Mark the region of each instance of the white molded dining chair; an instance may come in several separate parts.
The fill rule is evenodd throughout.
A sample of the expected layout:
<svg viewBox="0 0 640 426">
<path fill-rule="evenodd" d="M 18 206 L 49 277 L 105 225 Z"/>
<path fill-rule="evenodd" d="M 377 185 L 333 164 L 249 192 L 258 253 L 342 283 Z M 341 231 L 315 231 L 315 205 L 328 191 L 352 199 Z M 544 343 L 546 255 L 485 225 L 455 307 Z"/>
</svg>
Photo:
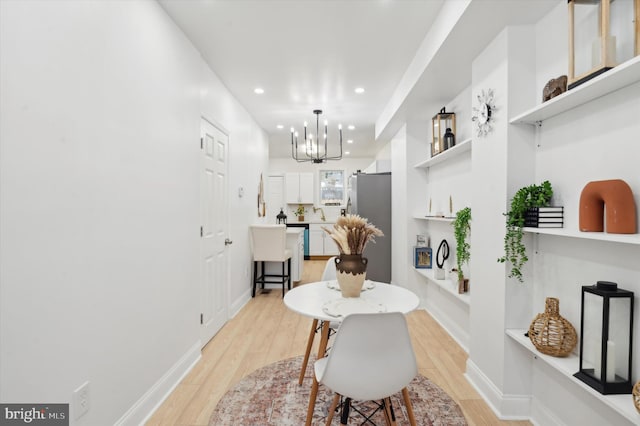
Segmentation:
<svg viewBox="0 0 640 426">
<path fill-rule="evenodd" d="M 303 382 L 309 359 L 312 346 L 315 338 L 315 334 L 322 328 L 323 322 L 318 325 L 318 320 L 314 319 L 312 322 L 311 329 L 309 335 L 299 378 L 299 386 Z M 321 279 L 321 281 L 325 281 L 336 280 L 336 276 L 335 255 L 327 260 Z M 339 326 L 339 323 L 335 322 L 330 322 L 330 328 L 329 335 L 333 334 Z"/>
<path fill-rule="evenodd" d="M 341 395 L 345 399 L 342 406 L 341 424 L 347 424 L 351 400 L 365 401 L 370 400 L 381 400 L 380 408 L 384 410 L 387 424 L 396 424 L 390 397 L 401 390 L 411 425 L 416 426 L 414 413 L 406 386 L 418 375 L 417 365 L 405 317 L 401 312 L 390 313 L 357 314 L 349 315 L 342 321 L 331 350 L 327 357 L 317 360 L 314 365 L 314 371 L 317 381 L 337 393 L 330 407 L 326 425 L 330 425 Z"/>
<path fill-rule="evenodd" d="M 250 230 L 251 244 L 253 263 L 253 274 L 252 297 L 255 297 L 256 287 L 260 283 L 263 290 L 265 283 L 281 283 L 283 296 L 284 298 L 285 290 L 285 286 L 288 282 L 288 289 L 291 289 L 291 263 L 292 251 L 286 248 L 286 225 L 251 225 Z M 281 274 L 267 274 L 265 271 L 265 262 L 280 262 L 282 266 L 281 270 Z M 258 273 L 258 267 L 260 263 L 262 273 Z M 285 274 L 285 262 L 288 266 Z"/>
<path fill-rule="evenodd" d="M 324 268 L 321 280 L 323 281 L 336 280 L 336 267 L 335 262 L 336 256 L 331 256 L 327 261 Z"/>
</svg>

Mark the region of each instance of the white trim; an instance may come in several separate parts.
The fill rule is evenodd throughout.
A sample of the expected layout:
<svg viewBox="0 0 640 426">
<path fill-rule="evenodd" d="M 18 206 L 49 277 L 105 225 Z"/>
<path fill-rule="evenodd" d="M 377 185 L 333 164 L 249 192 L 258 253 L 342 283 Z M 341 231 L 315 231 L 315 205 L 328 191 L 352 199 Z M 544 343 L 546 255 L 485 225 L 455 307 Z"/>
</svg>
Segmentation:
<svg viewBox="0 0 640 426">
<path fill-rule="evenodd" d="M 229 306 L 229 310 L 228 314 L 230 319 L 236 316 L 240 311 L 251 299 L 251 290 L 249 287 L 236 301 Z"/>
<path fill-rule="evenodd" d="M 504 420 L 530 420 L 531 401 L 531 397 L 527 395 L 504 395 L 470 358 L 466 364 L 466 371 L 465 376 L 467 380 L 483 398 L 499 419 Z"/>
<path fill-rule="evenodd" d="M 116 426 L 140 425 L 145 423 L 173 391 L 181 381 L 192 369 L 201 357 L 201 353 L 200 349 L 202 345 L 199 339 L 177 362 L 174 366 L 169 369 L 123 416 L 113 424 Z"/>
<path fill-rule="evenodd" d="M 467 354 L 469 353 L 468 344 L 470 338 L 467 330 L 465 330 L 453 322 L 447 320 L 448 317 L 436 306 L 431 304 L 427 301 L 421 300 L 421 305 L 424 305 L 424 310 L 428 312 L 434 319 L 456 342 Z"/>
<path fill-rule="evenodd" d="M 535 426 L 568 426 L 559 419 L 544 405 L 540 401 L 540 400 L 534 397 L 531 402 L 531 417 L 530 422 Z"/>
<path fill-rule="evenodd" d="M 222 125 L 222 123 L 212 118 L 207 117 L 203 114 L 201 114 L 201 119 L 206 121 L 210 124 L 215 127 L 228 137 L 230 136 L 230 133 L 226 127 Z"/>
</svg>

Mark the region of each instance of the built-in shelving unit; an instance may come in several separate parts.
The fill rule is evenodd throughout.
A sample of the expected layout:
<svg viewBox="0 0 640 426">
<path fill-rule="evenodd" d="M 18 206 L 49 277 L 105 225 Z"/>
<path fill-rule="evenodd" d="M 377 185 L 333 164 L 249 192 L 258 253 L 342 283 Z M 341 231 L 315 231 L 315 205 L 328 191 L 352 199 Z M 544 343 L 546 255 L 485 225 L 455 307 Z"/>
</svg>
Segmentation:
<svg viewBox="0 0 640 426">
<path fill-rule="evenodd" d="M 521 329 L 507 329 L 506 334 L 516 342 L 531 352 L 537 358 L 543 361 L 553 368 L 567 377 L 573 382 L 629 420 L 635 424 L 640 424 L 640 415 L 635 409 L 631 395 L 604 395 L 598 392 L 573 376 L 579 369 L 579 357 L 573 354 L 567 357 L 555 357 L 546 355 L 539 352 L 531 342 L 529 338 L 524 336 L 527 330 Z"/>
<path fill-rule="evenodd" d="M 550 235 L 564 237 L 576 238 L 629 244 L 636 245 L 640 245 L 640 234 L 615 234 L 603 232 L 583 232 L 575 230 L 571 230 L 564 228 L 539 228 L 527 227 L 522 229 L 525 232 L 543 235 Z"/>
<path fill-rule="evenodd" d="M 454 146 L 428 159 L 414 165 L 415 168 L 428 168 L 442 162 L 458 156 L 462 154 L 471 150 L 472 143 L 472 139 L 470 138 L 458 143 Z"/>
<path fill-rule="evenodd" d="M 547 101 L 517 116 L 513 117 L 510 121 L 511 124 L 535 124 L 577 107 L 600 97 L 640 81 L 640 55 L 584 83 L 577 87 Z"/>
<path fill-rule="evenodd" d="M 470 306 L 471 300 L 471 296 L 469 292 L 465 293 L 459 294 L 457 290 L 458 286 L 457 282 L 455 282 L 449 279 L 435 279 L 433 269 L 422 269 L 414 268 L 419 274 L 425 277 L 429 281 L 435 284 L 446 291 L 465 304 Z"/>
<path fill-rule="evenodd" d="M 455 219 L 455 217 L 451 217 L 431 216 L 414 216 L 414 219 L 427 220 L 427 221 L 442 222 L 452 223 Z"/>
</svg>

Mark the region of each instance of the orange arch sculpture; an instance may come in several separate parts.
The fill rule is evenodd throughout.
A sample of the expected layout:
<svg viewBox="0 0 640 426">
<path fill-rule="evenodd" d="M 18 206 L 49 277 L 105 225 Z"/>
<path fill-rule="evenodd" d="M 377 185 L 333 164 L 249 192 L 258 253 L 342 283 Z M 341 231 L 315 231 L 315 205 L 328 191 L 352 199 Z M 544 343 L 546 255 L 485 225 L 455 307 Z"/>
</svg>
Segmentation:
<svg viewBox="0 0 640 426">
<path fill-rule="evenodd" d="M 580 197 L 579 220 L 579 230 L 586 232 L 604 232 L 604 210 L 606 205 L 606 228 L 608 233 L 625 234 L 635 234 L 637 231 L 635 203 L 631 189 L 625 181 L 619 179 L 589 182 L 583 189 Z"/>
</svg>

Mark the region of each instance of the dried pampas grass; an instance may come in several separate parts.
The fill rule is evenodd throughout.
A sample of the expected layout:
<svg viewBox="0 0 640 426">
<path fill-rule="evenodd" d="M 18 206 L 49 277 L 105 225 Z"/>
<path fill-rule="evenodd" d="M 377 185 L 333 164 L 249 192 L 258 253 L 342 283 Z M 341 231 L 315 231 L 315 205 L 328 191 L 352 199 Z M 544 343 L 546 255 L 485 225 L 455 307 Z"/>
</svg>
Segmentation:
<svg viewBox="0 0 640 426">
<path fill-rule="evenodd" d="M 368 220 L 357 215 L 348 215 L 339 217 L 333 229 L 324 227 L 322 228 L 336 243 L 341 254 L 362 254 L 367 243 L 374 240 L 376 236 L 384 236 L 383 232 L 372 224 L 368 223 Z"/>
</svg>

